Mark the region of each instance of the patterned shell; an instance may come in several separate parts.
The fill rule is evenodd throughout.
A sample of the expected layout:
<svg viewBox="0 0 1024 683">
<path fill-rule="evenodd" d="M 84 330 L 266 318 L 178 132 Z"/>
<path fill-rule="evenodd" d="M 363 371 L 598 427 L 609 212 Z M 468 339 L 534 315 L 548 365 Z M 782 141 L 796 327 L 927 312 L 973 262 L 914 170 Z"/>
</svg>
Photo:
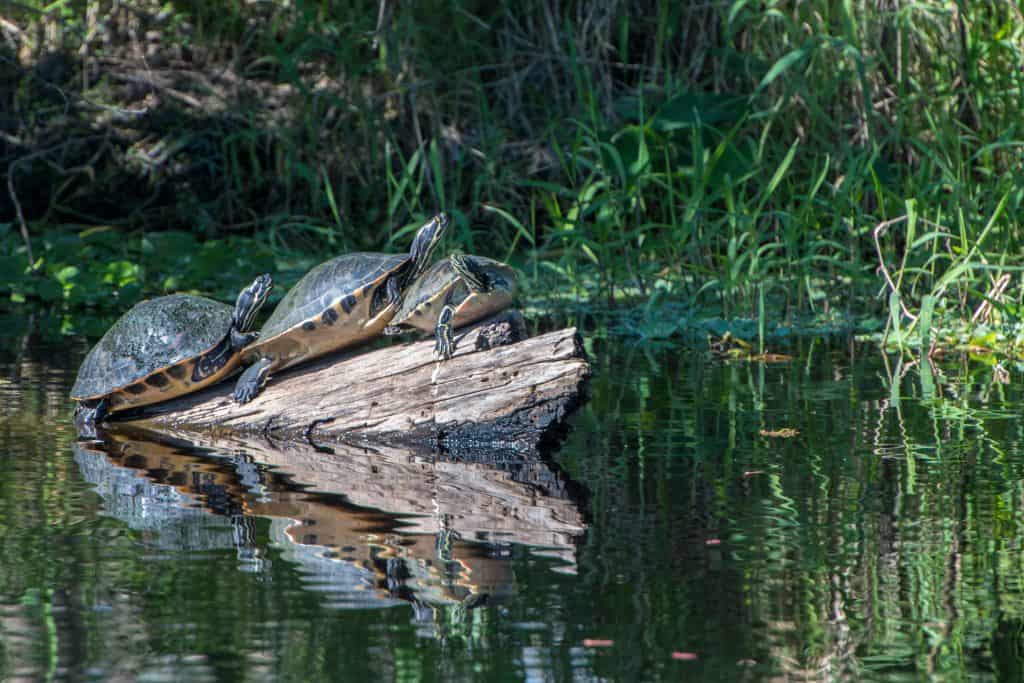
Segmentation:
<svg viewBox="0 0 1024 683">
<path fill-rule="evenodd" d="M 399 324 L 409 319 L 420 306 L 442 294 L 455 283 L 459 276 L 449 260 L 446 258 L 435 263 L 407 288 L 400 308 L 393 317 L 392 324 Z M 472 260 L 481 268 L 485 269 L 492 277 L 497 278 L 502 286 L 509 287 L 511 283 L 505 281 L 504 274 L 511 271 L 506 264 L 486 257 L 473 255 L 464 257 Z M 468 296 L 469 290 L 465 283 L 459 282 L 459 286 L 453 290 L 453 299 L 456 303 Z"/>
<path fill-rule="evenodd" d="M 409 261 L 408 254 L 351 253 L 334 258 L 319 265 L 306 274 L 288 293 L 277 306 L 260 332 L 260 342 L 264 342 L 305 321 L 319 316 L 337 300 L 348 295 L 358 295 L 360 288 L 377 283 Z"/>
<path fill-rule="evenodd" d="M 425 302 L 437 296 L 454 282 L 458 276 L 449 259 L 445 258 L 435 263 L 428 269 L 407 289 L 400 307 L 393 318 L 394 322 L 404 321 L 413 314 L 413 312 Z"/>
<path fill-rule="evenodd" d="M 217 344 L 229 332 L 234 307 L 213 300 L 191 295 L 170 295 L 138 303 L 116 322 L 88 353 L 80 368 L 71 393 L 72 398 L 81 399 L 108 394 L 126 386 L 154 372 L 199 355 Z"/>
</svg>

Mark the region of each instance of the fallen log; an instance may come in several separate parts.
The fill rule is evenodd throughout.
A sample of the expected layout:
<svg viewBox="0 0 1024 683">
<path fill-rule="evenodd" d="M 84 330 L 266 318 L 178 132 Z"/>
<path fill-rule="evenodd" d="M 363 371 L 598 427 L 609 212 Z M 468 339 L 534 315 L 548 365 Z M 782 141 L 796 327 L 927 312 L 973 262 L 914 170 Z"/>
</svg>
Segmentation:
<svg viewBox="0 0 1024 683">
<path fill-rule="evenodd" d="M 348 350 L 275 375 L 257 399 L 243 406 L 231 401 L 232 380 L 205 391 L 153 406 L 136 417 L 141 425 L 152 429 L 171 428 L 180 432 L 259 435 L 276 440 L 307 441 L 313 444 L 383 444 L 445 452 L 455 456 L 481 450 L 533 451 L 544 437 L 552 432 L 578 402 L 589 368 L 577 330 L 569 328 L 521 340 L 524 325 L 518 311 L 509 311 L 456 334 L 457 350 L 451 359 L 440 364 L 433 358 L 433 339 L 368 351 Z"/>
</svg>

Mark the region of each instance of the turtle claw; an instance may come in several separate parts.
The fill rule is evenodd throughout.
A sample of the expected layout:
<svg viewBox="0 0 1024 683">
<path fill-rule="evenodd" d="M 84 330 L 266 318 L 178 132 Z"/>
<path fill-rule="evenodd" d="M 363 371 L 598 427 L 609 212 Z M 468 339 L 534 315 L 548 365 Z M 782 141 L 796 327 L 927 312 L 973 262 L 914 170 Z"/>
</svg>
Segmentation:
<svg viewBox="0 0 1024 683">
<path fill-rule="evenodd" d="M 452 329 L 451 320 L 454 314 L 454 310 L 451 305 L 446 305 L 442 310 L 435 328 L 435 344 L 434 355 L 442 360 L 449 360 L 452 356 L 455 350 L 454 338 Z"/>
<path fill-rule="evenodd" d="M 441 360 L 449 360 L 452 356 L 454 352 L 454 344 L 448 340 L 440 337 L 436 339 L 434 355 Z"/>
<path fill-rule="evenodd" d="M 97 426 L 102 423 L 106 416 L 109 408 L 109 403 L 108 399 L 104 398 L 92 405 L 81 403 L 76 407 L 74 415 L 74 423 L 79 437 L 87 439 L 93 439 L 97 438 Z"/>
<path fill-rule="evenodd" d="M 257 388 L 246 386 L 240 386 L 235 389 L 232 395 L 233 400 L 240 405 L 244 405 L 254 399 L 257 394 Z"/>
<path fill-rule="evenodd" d="M 273 361 L 267 358 L 263 358 L 247 368 L 240 377 L 233 392 L 232 397 L 237 403 L 243 405 L 251 401 L 260 393 L 268 378 Z"/>
</svg>

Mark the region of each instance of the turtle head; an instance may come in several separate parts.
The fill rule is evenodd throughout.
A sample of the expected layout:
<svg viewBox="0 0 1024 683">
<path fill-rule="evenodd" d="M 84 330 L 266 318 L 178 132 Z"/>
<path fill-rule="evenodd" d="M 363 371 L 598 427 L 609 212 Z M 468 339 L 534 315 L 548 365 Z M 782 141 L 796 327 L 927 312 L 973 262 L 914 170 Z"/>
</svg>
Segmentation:
<svg viewBox="0 0 1024 683">
<path fill-rule="evenodd" d="M 450 222 L 448 215 L 443 212 L 433 217 L 418 230 L 410 248 L 411 268 L 408 282 L 420 276 L 427 267 L 432 253 L 442 238 Z"/>
<path fill-rule="evenodd" d="M 505 282 L 493 273 L 488 271 L 487 265 L 483 260 L 462 254 L 453 254 L 449 257 L 449 261 L 452 265 L 452 269 L 456 271 L 466 284 L 469 289 L 480 294 L 486 294 Z"/>
<path fill-rule="evenodd" d="M 251 327 L 261 306 L 265 301 L 273 286 L 273 282 L 270 274 L 261 274 L 253 282 L 241 291 L 236 301 L 233 317 L 234 326 L 240 332 L 245 332 Z"/>
</svg>

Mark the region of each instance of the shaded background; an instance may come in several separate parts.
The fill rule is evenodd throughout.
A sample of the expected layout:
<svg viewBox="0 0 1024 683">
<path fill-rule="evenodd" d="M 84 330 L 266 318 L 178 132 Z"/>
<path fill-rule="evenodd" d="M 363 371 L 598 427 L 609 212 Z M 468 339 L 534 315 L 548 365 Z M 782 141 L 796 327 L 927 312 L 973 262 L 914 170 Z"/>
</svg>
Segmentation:
<svg viewBox="0 0 1024 683">
<path fill-rule="evenodd" d="M 346 249 L 403 249 L 416 222 L 443 207 L 456 217 L 449 247 L 509 260 L 522 271 L 524 287 L 550 305 L 560 297 L 588 299 L 595 308 L 624 300 L 725 316 L 825 323 L 884 315 L 893 289 L 909 314 L 925 306 L 967 320 L 988 294 L 1006 321 L 1015 322 L 1020 289 L 1013 265 L 1021 246 L 1022 17 L 1018 5 L 1004 2 L 562 2 L 309 2 L 29 2 L 9 3 L 0 32 L 0 293 L 75 310 L 122 311 L 141 296 L 185 288 L 229 298 L 256 271 L 273 269 L 287 286 L 312 264 Z M 676 312 L 624 331 L 650 338 L 677 333 Z"/>
</svg>

